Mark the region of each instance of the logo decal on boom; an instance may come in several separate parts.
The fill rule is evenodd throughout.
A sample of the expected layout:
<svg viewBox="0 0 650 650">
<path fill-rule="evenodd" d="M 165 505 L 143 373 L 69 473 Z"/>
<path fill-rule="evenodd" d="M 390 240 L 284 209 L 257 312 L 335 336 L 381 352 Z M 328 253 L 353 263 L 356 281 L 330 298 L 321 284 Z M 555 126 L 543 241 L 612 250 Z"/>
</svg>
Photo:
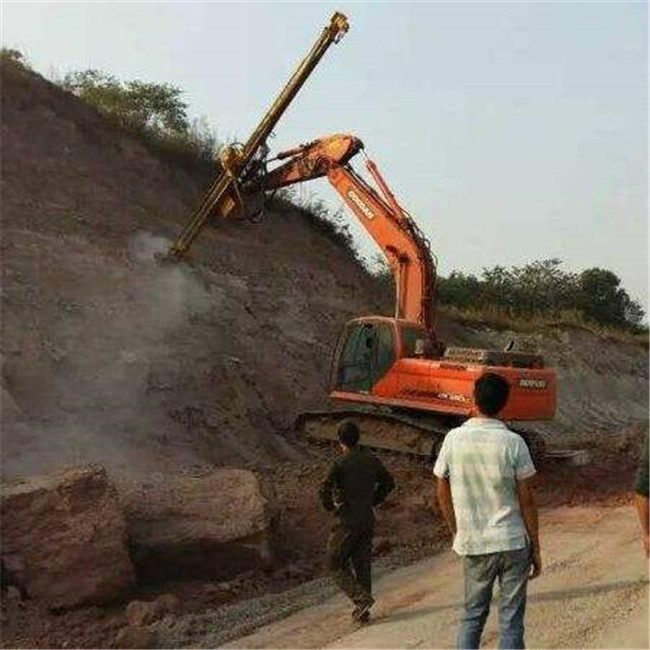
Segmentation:
<svg viewBox="0 0 650 650">
<path fill-rule="evenodd" d="M 347 191 L 347 195 L 350 199 L 369 220 L 373 219 L 375 216 L 373 212 L 352 188 Z"/>
</svg>

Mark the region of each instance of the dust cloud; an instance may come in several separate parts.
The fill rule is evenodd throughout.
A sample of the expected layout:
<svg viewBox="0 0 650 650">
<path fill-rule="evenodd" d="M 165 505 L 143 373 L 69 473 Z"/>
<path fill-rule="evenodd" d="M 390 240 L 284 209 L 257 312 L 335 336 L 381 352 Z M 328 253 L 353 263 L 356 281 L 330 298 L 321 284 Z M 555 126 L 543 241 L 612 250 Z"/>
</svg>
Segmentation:
<svg viewBox="0 0 650 650">
<path fill-rule="evenodd" d="M 180 263 L 160 263 L 156 257 L 168 250 L 169 241 L 142 231 L 131 238 L 121 268 L 105 260 L 79 260 L 78 268 L 90 267 L 89 275 L 79 278 L 78 287 L 64 288 L 70 308 L 61 317 L 39 323 L 40 353 L 36 355 L 34 371 L 46 372 L 50 381 L 35 394 L 23 393 L 20 379 L 13 380 L 13 370 L 10 364 L 5 364 L 3 392 L 11 409 L 3 414 L 3 474 L 38 473 L 63 465 L 98 461 L 116 471 L 157 470 L 170 458 L 194 461 L 184 430 L 169 417 L 169 399 L 183 373 L 183 336 L 189 336 L 188 324 L 195 325 L 213 309 L 219 308 L 222 297 L 216 288 L 211 289 L 193 270 Z"/>
</svg>

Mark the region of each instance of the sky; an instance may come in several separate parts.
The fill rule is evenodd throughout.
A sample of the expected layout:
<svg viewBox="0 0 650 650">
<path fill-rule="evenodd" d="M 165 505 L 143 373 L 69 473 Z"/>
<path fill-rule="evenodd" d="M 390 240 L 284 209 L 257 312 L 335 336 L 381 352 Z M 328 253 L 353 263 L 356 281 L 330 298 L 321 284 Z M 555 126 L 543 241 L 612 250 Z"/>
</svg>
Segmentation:
<svg viewBox="0 0 650 650">
<path fill-rule="evenodd" d="M 457 270 L 479 274 L 484 267 L 524 264 L 539 259 L 560 258 L 570 272 L 598 266 L 617 272 L 631 296 L 648 308 L 647 135 L 647 6 L 645 2 L 346 2 L 14 2 L 2 3 L 2 45 L 22 50 L 36 70 L 48 76 L 94 67 L 122 78 L 171 83 L 183 89 L 191 117 L 205 116 L 221 139 L 246 139 L 336 9 L 348 14 L 351 30 L 339 44 L 331 48 L 276 128 L 271 148 L 279 150 L 332 133 L 347 132 L 360 136 L 399 199 L 430 238 L 442 275 Z M 342 204 L 333 190 L 322 180 L 300 188 L 302 198 L 323 198 L 334 210 Z M 350 224 L 363 254 L 371 258 L 375 247 L 350 214 Z"/>
</svg>

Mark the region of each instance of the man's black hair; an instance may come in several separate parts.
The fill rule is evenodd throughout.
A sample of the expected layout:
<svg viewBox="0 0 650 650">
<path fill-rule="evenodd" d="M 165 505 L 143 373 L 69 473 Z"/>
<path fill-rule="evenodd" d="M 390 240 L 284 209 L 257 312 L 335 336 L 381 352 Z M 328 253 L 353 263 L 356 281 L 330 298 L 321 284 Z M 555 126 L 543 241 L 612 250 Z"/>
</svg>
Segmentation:
<svg viewBox="0 0 650 650">
<path fill-rule="evenodd" d="M 358 444 L 360 436 L 360 432 L 356 423 L 350 420 L 345 420 L 338 426 L 338 438 L 341 443 L 350 449 L 355 448 Z"/>
<path fill-rule="evenodd" d="M 493 373 L 485 373 L 476 381 L 474 389 L 474 396 L 475 402 L 481 414 L 490 417 L 496 416 L 502 410 L 506 404 L 510 393 L 510 386 L 507 380 L 501 376 Z"/>
</svg>

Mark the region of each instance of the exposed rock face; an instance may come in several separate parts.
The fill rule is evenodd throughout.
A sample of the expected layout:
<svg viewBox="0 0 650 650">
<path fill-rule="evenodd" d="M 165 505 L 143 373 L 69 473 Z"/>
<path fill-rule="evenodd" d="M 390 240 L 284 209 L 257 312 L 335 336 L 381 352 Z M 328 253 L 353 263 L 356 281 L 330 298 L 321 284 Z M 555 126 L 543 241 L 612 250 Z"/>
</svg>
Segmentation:
<svg viewBox="0 0 650 650">
<path fill-rule="evenodd" d="M 270 529 L 273 517 L 270 494 L 254 473 L 246 470 L 225 468 L 200 477 L 161 477 L 123 495 L 133 555 L 139 574 L 149 579 L 164 576 L 228 578 L 242 571 L 267 563 L 270 558 Z"/>
<path fill-rule="evenodd" d="M 127 607 L 125 613 L 128 624 L 135 627 L 142 626 L 146 626 L 160 619 L 164 614 L 163 610 L 156 601 L 149 602 L 139 601 L 132 601 Z"/>
<path fill-rule="evenodd" d="M 115 491 L 102 466 L 88 465 L 44 476 L 31 478 L 2 485 L 0 491 L 2 538 L 2 561 L 14 582 L 30 596 L 42 599 L 52 607 L 70 607 L 85 604 L 106 602 L 122 595 L 131 587 L 134 577 L 133 567 L 127 550 L 125 521 Z"/>
</svg>

